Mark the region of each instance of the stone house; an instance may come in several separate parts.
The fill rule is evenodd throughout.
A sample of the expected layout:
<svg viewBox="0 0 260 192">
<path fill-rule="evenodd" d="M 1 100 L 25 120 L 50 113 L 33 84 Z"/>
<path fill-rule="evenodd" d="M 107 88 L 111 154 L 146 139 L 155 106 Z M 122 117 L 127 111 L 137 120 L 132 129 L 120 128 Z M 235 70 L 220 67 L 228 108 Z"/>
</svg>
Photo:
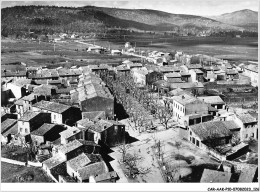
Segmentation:
<svg viewBox="0 0 260 192">
<path fill-rule="evenodd" d="M 51 122 L 57 124 L 62 124 L 73 125 L 77 120 L 81 119 L 81 112 L 79 108 L 62 104 L 53 102 L 45 101 L 41 101 L 37 103 L 36 103 L 31 107 L 33 107 L 33 111 L 41 111 L 51 113 Z"/>
<path fill-rule="evenodd" d="M 48 142 L 52 142 L 60 137 L 59 133 L 65 130 L 65 127 L 64 127 L 60 125 L 54 124 L 44 123 L 42 126 L 35 130 L 31 132 L 31 137 L 33 142 L 37 145 L 44 144 Z"/>
<path fill-rule="evenodd" d="M 188 140 L 192 143 L 198 147 L 203 150 L 207 150 L 209 146 L 209 148 L 210 148 L 218 146 L 225 145 L 230 143 L 232 137 L 232 133 L 231 132 L 225 123 L 226 122 L 220 121 L 209 121 L 211 122 L 206 122 L 194 125 L 189 126 L 188 129 L 189 134 L 188 135 Z"/>
<path fill-rule="evenodd" d="M 124 142 L 125 140 L 125 125 L 113 120 L 105 120 L 91 121 L 87 119 L 83 119 L 77 122 L 77 126 L 83 130 L 85 130 L 85 133 L 87 132 L 88 135 L 85 134 L 85 138 L 83 139 L 88 140 L 94 140 L 94 142 L 98 144 L 100 142 L 110 147 L 115 146 Z"/>
<path fill-rule="evenodd" d="M 23 116 L 19 119 L 18 120 L 18 133 L 20 133 L 22 135 L 27 135 L 29 134 L 33 131 L 37 129 L 45 123 L 51 123 L 51 115 L 50 113 L 36 112 L 30 111 L 26 111 Z"/>
</svg>

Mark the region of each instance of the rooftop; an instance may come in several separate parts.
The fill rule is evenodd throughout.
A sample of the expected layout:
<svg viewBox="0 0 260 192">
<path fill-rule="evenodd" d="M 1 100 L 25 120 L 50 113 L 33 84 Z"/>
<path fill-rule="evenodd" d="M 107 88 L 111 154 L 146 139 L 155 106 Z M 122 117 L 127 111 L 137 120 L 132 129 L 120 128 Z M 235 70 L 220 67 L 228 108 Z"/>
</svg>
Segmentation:
<svg viewBox="0 0 260 192">
<path fill-rule="evenodd" d="M 202 88 L 205 86 L 200 82 L 193 82 L 195 83 L 191 82 L 185 82 L 181 83 L 174 83 L 170 84 L 170 88 L 173 89 L 181 88 L 183 89 L 198 88 Z"/>
<path fill-rule="evenodd" d="M 37 96 L 33 93 L 30 94 L 26 96 L 22 97 L 22 100 L 27 101 L 31 101 L 35 100 L 35 96 Z"/>
<path fill-rule="evenodd" d="M 174 72 L 170 73 L 168 73 L 164 75 L 168 78 L 179 78 L 182 76 L 178 73 Z"/>
<path fill-rule="evenodd" d="M 117 178 L 118 176 L 116 172 L 114 171 L 106 173 L 105 173 L 98 175 L 95 177 L 95 181 L 98 182 L 112 179 L 113 178 Z"/>
<path fill-rule="evenodd" d="M 220 98 L 222 97 L 216 96 L 207 96 L 203 97 L 198 97 L 198 99 L 199 99 L 205 102 L 205 103 L 214 104 L 225 104 L 225 102 Z"/>
<path fill-rule="evenodd" d="M 30 133 L 33 135 L 43 136 L 44 135 L 50 130 L 55 127 L 55 124 L 44 123 L 42 126 Z"/>
<path fill-rule="evenodd" d="M 27 113 L 26 111 L 20 119 L 17 120 L 20 121 L 30 121 L 31 120 L 40 114 L 40 112 L 27 111 Z"/>
<path fill-rule="evenodd" d="M 106 173 L 108 172 L 108 169 L 106 165 L 103 161 L 95 163 L 94 163 L 87 166 L 82 169 L 81 169 L 78 171 L 80 176 L 82 179 L 83 180 L 89 179 L 90 176 L 94 176 Z"/>
<path fill-rule="evenodd" d="M 60 156 L 54 156 L 42 162 L 47 168 L 48 166 L 48 169 L 51 169 L 57 166 L 66 161 L 66 160 L 61 159 Z"/>
<path fill-rule="evenodd" d="M 74 140 L 70 142 L 65 145 L 63 145 L 58 148 L 60 152 L 64 153 L 65 154 L 66 154 L 82 146 L 83 146 L 83 144 L 77 140 Z"/>
<path fill-rule="evenodd" d="M 233 135 L 232 134 L 227 126 L 228 125 L 222 122 L 224 121 L 208 121 L 210 122 L 206 122 L 189 126 L 192 131 L 203 141 L 209 140 L 211 138 L 218 138 L 225 137 Z"/>
<path fill-rule="evenodd" d="M 108 128 L 114 125 L 124 125 L 120 123 L 115 121 L 109 120 L 103 120 L 103 119 L 96 121 L 92 121 L 88 119 L 83 119 L 78 121 L 77 122 L 77 123 L 85 128 L 90 129 L 97 132 L 102 132 Z"/>
<path fill-rule="evenodd" d="M 2 134 L 10 128 L 12 127 L 10 126 L 13 126 L 16 122 L 17 124 L 17 120 L 13 119 L 7 119 L 1 123 L 1 134 Z"/>
<path fill-rule="evenodd" d="M 255 65 L 251 64 L 247 66 L 246 65 L 245 69 L 258 73 L 258 65 Z"/>
<path fill-rule="evenodd" d="M 204 169 L 200 182 L 203 183 L 228 183 L 230 181 L 231 177 L 232 174 L 228 172 L 222 172 L 208 169 Z"/>
<path fill-rule="evenodd" d="M 47 85 L 43 84 L 41 85 L 36 87 L 35 86 L 33 90 L 34 94 L 41 95 L 45 95 L 43 96 L 47 95 L 51 96 L 53 94 L 52 91 L 53 90 L 57 90 L 57 87 L 53 85 Z"/>
<path fill-rule="evenodd" d="M 47 101 L 42 100 L 42 101 L 39 102 L 34 104 L 33 107 L 34 107 L 50 111 L 55 112 L 60 114 L 64 112 L 70 108 L 70 106 L 58 103 Z"/>
<path fill-rule="evenodd" d="M 13 125 L 12 126 L 12 127 L 7 130 L 3 133 L 3 137 L 4 135 L 5 137 L 9 135 L 9 134 L 14 135 L 16 135 L 18 132 L 18 123 L 17 122 Z"/>
<path fill-rule="evenodd" d="M 85 153 L 83 153 L 81 154 L 76 157 L 72 159 L 67 162 L 70 167 L 75 171 L 77 171 L 90 163 L 91 163 L 91 161 Z"/>
<path fill-rule="evenodd" d="M 257 165 L 247 164 L 250 166 L 243 166 L 243 169 L 242 167 L 241 172 L 239 178 L 238 183 L 252 183 L 254 180 L 255 175 L 259 174 L 257 173 L 258 167 Z"/>
<path fill-rule="evenodd" d="M 91 112 L 82 112 L 82 119 L 99 120 L 97 119 L 99 118 L 104 119 L 105 117 L 105 111 L 93 111 Z"/>
<path fill-rule="evenodd" d="M 61 136 L 62 137 L 66 139 L 67 138 L 69 138 L 74 135 L 80 132 L 80 130 L 76 127 L 68 127 L 70 128 L 66 128 L 68 129 L 59 133 Z"/>
<path fill-rule="evenodd" d="M 199 100 L 193 96 L 189 95 L 185 93 L 184 94 L 177 96 L 173 96 L 172 99 L 183 105 L 189 104 L 190 103 L 194 103 L 192 102 Z"/>
<path fill-rule="evenodd" d="M 248 113 L 240 113 L 242 114 L 237 114 L 237 116 L 244 124 L 248 123 L 252 123 L 257 122 L 257 119 L 253 117 L 253 116 Z"/>
</svg>

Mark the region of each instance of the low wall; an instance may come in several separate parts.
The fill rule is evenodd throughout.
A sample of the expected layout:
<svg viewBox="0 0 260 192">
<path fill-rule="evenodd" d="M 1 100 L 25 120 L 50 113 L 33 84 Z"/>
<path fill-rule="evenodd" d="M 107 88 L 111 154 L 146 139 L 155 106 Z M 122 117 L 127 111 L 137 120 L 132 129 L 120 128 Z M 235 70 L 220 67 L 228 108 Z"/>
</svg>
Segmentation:
<svg viewBox="0 0 260 192">
<path fill-rule="evenodd" d="M 28 165 L 36 167 L 42 167 L 42 163 L 38 162 L 34 162 L 28 161 Z"/>
<path fill-rule="evenodd" d="M 4 162 L 8 163 L 13 164 L 24 166 L 26 166 L 26 162 L 23 162 L 10 159 L 2 157 L 1 156 L 1 161 Z"/>
</svg>

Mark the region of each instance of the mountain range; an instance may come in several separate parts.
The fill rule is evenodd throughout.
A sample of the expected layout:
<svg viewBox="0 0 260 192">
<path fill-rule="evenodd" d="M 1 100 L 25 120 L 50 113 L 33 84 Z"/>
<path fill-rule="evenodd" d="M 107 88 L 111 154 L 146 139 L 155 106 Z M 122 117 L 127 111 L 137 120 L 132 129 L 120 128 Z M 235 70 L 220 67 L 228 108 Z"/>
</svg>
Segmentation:
<svg viewBox="0 0 260 192">
<path fill-rule="evenodd" d="M 1 9 L 1 29 L 2 35 L 25 32 L 29 30 L 49 33 L 52 32 L 65 32 L 69 31 L 74 32 L 103 32 L 109 28 L 118 29 L 153 31 L 163 31 L 179 33 L 193 33 L 197 34 L 201 32 L 210 31 L 210 32 L 229 31 L 254 30 L 257 25 L 257 12 L 249 10 L 242 10 L 209 18 L 200 16 L 180 14 L 174 14 L 155 10 L 141 9 L 126 9 L 112 8 L 88 6 L 75 8 L 69 7 L 43 6 L 16 6 Z"/>
<path fill-rule="evenodd" d="M 248 27 L 252 30 L 257 30 L 258 24 L 258 12 L 247 9 L 243 9 L 245 10 L 236 11 L 231 13 L 227 13 L 217 16 L 209 16 L 209 18 L 231 25 L 246 28 L 248 29 Z"/>
</svg>

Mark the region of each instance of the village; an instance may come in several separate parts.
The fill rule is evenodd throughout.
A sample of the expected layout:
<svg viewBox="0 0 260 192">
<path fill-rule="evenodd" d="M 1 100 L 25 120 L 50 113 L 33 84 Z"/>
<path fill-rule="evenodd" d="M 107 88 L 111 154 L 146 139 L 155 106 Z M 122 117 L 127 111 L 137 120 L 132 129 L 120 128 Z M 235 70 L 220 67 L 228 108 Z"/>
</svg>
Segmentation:
<svg viewBox="0 0 260 192">
<path fill-rule="evenodd" d="M 39 63 L 29 65 L 18 57 L 8 63 L 8 57 L 3 54 L 5 59 L 1 67 L 1 156 L 2 166 L 11 164 L 38 169 L 48 178 L 48 182 L 65 183 L 75 182 L 94 183 L 171 183 L 184 182 L 219 183 L 237 182 L 244 183 L 258 182 L 258 63 L 253 61 L 243 62 L 231 62 L 211 56 L 199 54 L 193 55 L 177 50 L 171 52 L 139 50 L 133 42 L 125 42 L 122 49 L 114 49 L 86 41 L 78 35 L 62 33 L 43 42 L 35 42 L 35 39 L 26 40 L 39 47 L 50 45 L 53 53 L 71 46 L 69 51 L 75 53 L 83 52 L 99 59 L 99 63 L 90 63 L 83 56 L 77 57 L 61 56 L 70 62 L 49 64 Z M 30 182 L 34 176 L 28 176 L 25 171 L 24 176 L 17 177 L 17 182 Z M 104 55 L 117 59 L 115 63 L 108 62 Z"/>
</svg>

